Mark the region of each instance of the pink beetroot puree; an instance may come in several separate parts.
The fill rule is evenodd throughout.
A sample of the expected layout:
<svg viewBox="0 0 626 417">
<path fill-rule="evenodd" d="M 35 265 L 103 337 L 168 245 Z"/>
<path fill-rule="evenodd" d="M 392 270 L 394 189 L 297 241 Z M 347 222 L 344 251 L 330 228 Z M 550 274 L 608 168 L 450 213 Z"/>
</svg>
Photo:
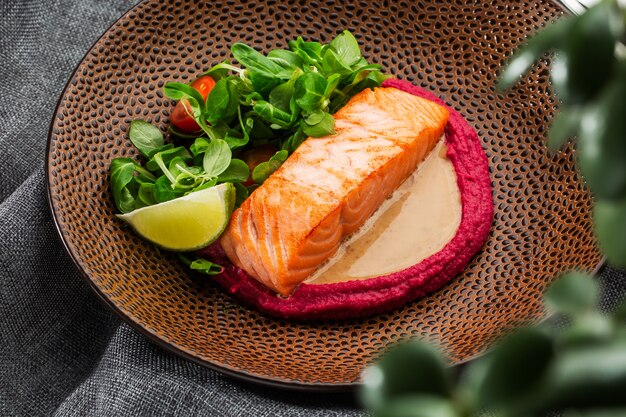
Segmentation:
<svg viewBox="0 0 626 417">
<path fill-rule="evenodd" d="M 397 308 L 410 301 L 439 289 L 464 269 L 474 255 L 480 250 L 489 233 L 493 212 L 491 186 L 487 159 L 477 135 L 460 114 L 446 105 L 451 114 L 445 132 L 448 156 L 455 169 L 462 202 L 462 219 L 456 234 L 442 250 L 417 264 L 401 271 L 370 279 L 337 283 L 313 285 L 302 283 L 288 299 L 278 296 L 244 271 L 231 263 L 219 246 L 213 245 L 199 252 L 225 266 L 224 272 L 215 277 L 216 281 L 235 297 L 265 313 L 282 318 L 307 320 L 316 319 L 337 319 L 361 317 L 380 313 Z M 383 87 L 393 87 L 433 101 L 445 106 L 442 100 L 427 91 L 402 80 L 390 79 L 383 83 Z"/>
</svg>

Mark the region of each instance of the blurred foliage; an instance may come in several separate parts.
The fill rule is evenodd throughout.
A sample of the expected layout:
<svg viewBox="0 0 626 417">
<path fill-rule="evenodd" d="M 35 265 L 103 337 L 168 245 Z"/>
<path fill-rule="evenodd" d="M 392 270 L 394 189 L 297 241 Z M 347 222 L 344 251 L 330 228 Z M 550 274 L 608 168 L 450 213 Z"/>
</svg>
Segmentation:
<svg viewBox="0 0 626 417">
<path fill-rule="evenodd" d="M 603 0 L 580 16 L 564 18 L 542 30 L 512 56 L 500 79 L 500 87 L 504 89 L 513 86 L 528 69 L 548 51 L 554 52 L 551 70 L 551 80 L 562 105 L 549 133 L 548 145 L 554 149 L 559 148 L 572 136 L 577 136 L 577 154 L 580 170 L 596 199 L 594 217 L 598 239 L 603 250 L 612 264 L 626 267 L 626 49 L 622 43 L 625 39 L 626 13 L 625 2 L 614 0 Z"/>
<path fill-rule="evenodd" d="M 545 306 L 567 325 L 555 326 L 551 321 L 532 327 L 521 328 L 506 337 L 486 355 L 469 363 L 457 376 L 436 349 L 425 342 L 411 341 L 395 346 L 364 372 L 361 398 L 364 405 L 378 417 L 465 417 L 476 416 L 519 417 L 544 416 L 551 412 L 558 412 L 567 417 L 626 417 L 626 302 L 609 316 L 598 311 L 599 288 L 592 276 L 579 272 L 570 272 L 550 286 L 544 297 Z M 626 49 L 622 43 L 626 38 L 626 1 L 603 0 L 582 15 L 563 18 L 541 30 L 513 55 L 500 77 L 500 88 L 509 89 L 547 52 L 554 52 L 550 78 L 562 104 L 549 133 L 548 144 L 553 150 L 563 146 L 569 138 L 576 137 L 577 155 L 580 170 L 595 198 L 594 222 L 601 249 L 612 264 L 626 267 Z"/>
<path fill-rule="evenodd" d="M 564 324 L 556 326 L 553 321 L 546 321 L 538 326 L 519 329 L 504 339 L 487 355 L 469 363 L 456 378 L 439 352 L 428 343 L 416 341 L 406 342 L 393 348 L 364 373 L 364 384 L 361 394 L 362 401 L 377 417 L 465 417 L 487 415 L 502 417 L 545 416 L 548 412 L 561 411 L 567 416 L 626 416 L 626 327 L 624 322 L 626 303 L 613 314 L 602 315 L 597 308 L 599 289 L 594 277 L 578 272 L 572 272 L 554 282 L 545 295 L 545 304 Z"/>
</svg>

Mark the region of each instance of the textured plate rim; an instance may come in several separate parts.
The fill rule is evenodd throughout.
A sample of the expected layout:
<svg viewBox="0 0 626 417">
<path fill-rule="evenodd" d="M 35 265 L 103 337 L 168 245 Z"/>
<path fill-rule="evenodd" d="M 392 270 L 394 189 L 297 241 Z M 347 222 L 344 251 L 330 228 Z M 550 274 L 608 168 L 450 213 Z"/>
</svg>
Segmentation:
<svg viewBox="0 0 626 417">
<path fill-rule="evenodd" d="M 352 391 L 361 386 L 362 382 L 356 382 L 345 384 L 319 383 L 311 383 L 260 377 L 242 370 L 227 367 L 195 356 L 190 352 L 163 339 L 136 321 L 105 296 L 81 266 L 77 257 L 68 245 L 64 232 L 58 220 L 53 201 L 50 172 L 50 152 L 56 115 L 71 83 L 79 69 L 87 57 L 110 31 L 136 10 L 141 8 L 149 0 L 141 0 L 116 20 L 93 42 L 74 69 L 65 84 L 55 106 L 49 127 L 45 155 L 45 170 L 46 196 L 54 227 L 65 251 L 69 256 L 75 269 L 102 302 L 133 329 L 163 349 L 178 356 L 239 381 L 285 390 L 327 393 Z M 491 351 L 489 348 L 476 355 L 472 356 L 452 365 L 453 368 L 460 368 Z M 594 275 L 601 269 L 605 262 L 604 256 L 593 271 Z M 567 13 L 572 13 L 558 0 L 552 1 Z M 546 320 L 551 316 L 547 315 L 541 321 Z"/>
</svg>

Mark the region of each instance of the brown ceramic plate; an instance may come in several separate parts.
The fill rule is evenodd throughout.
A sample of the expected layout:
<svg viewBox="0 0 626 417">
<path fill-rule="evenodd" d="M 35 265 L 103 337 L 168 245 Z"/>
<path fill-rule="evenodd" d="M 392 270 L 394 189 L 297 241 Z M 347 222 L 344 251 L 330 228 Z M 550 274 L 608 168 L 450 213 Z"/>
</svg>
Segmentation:
<svg viewBox="0 0 626 417">
<path fill-rule="evenodd" d="M 47 165 L 50 204 L 57 227 L 70 256 L 94 290 L 131 325 L 162 346 L 196 362 L 237 377 L 278 386 L 321 390 L 346 388 L 357 384 L 362 368 L 391 342 L 414 336 L 439 339 L 452 363 L 462 362 L 485 351 L 494 340 L 520 321 L 538 321 L 544 316 L 539 299 L 544 288 L 559 272 L 575 267 L 593 269 L 601 261 L 592 236 L 590 197 L 576 174 L 572 151 L 550 155 L 542 142 L 557 103 L 550 90 L 545 62 L 539 65 L 515 91 L 502 96 L 495 91 L 495 76 L 507 56 L 528 34 L 563 13 L 553 2 L 537 0 L 482 2 L 474 0 L 346 3 L 341 1 L 291 3 L 227 1 L 201 2 L 167 0 L 143 2 L 125 15 L 99 39 L 74 72 L 60 100 L 50 130 Z M 191 277 L 172 256 L 159 252 L 116 220 L 108 180 L 109 161 L 116 156 L 137 155 L 126 135 L 131 119 L 143 117 L 165 130 L 172 105 L 160 92 L 166 80 L 188 81 L 215 63 L 229 57 L 229 45 L 241 40 L 267 51 L 299 35 L 326 42 L 344 28 L 352 30 L 363 45 L 365 55 L 392 74 L 432 90 L 464 115 L 479 133 L 490 162 L 496 216 L 488 242 L 460 276 L 438 292 L 395 311 L 367 319 L 335 322 L 301 323 L 270 319 L 230 298 L 207 278 Z"/>
</svg>

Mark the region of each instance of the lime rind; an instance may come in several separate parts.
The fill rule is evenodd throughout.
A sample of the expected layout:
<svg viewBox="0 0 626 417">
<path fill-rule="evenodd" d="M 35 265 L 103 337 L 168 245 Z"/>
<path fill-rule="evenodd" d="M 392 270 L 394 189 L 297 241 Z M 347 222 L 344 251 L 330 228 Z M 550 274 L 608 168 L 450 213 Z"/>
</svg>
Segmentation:
<svg viewBox="0 0 626 417">
<path fill-rule="evenodd" d="M 235 202 L 235 187 L 230 183 L 225 183 L 216 186 L 195 192 L 169 201 L 138 209 L 126 214 L 118 215 L 118 217 L 131 225 L 140 236 L 163 249 L 180 252 L 194 251 L 207 246 L 217 240 L 227 227 Z"/>
</svg>

